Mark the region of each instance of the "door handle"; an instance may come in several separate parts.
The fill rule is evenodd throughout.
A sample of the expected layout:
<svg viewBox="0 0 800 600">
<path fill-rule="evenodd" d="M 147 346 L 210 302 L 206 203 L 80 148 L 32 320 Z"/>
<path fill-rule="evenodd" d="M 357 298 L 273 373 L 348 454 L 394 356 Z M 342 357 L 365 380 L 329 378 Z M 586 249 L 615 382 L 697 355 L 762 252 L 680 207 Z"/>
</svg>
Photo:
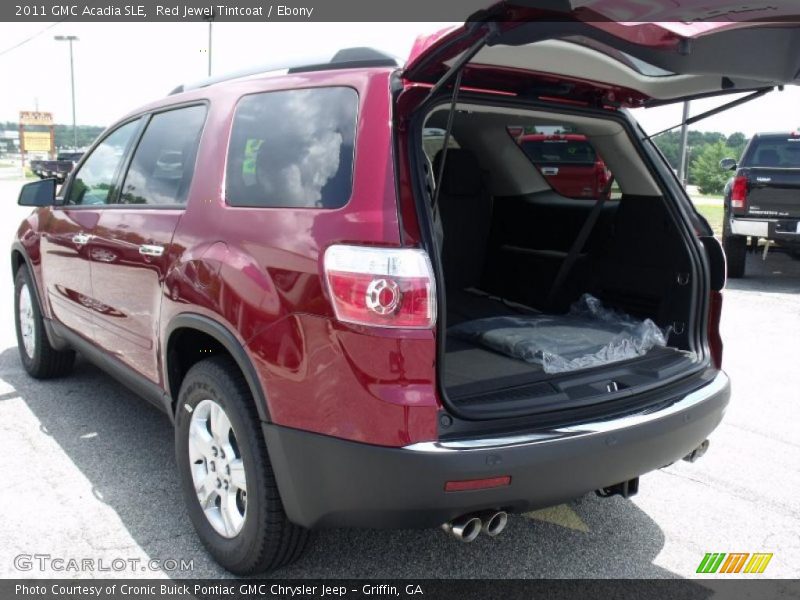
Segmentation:
<svg viewBox="0 0 800 600">
<path fill-rule="evenodd" d="M 84 245 L 89 242 L 92 236 L 88 234 L 79 233 L 72 236 L 72 242 L 76 245 L 80 246 Z"/>
<path fill-rule="evenodd" d="M 139 253 L 144 256 L 159 257 L 163 255 L 164 251 L 164 247 L 157 245 L 150 245 L 146 244 L 139 246 Z"/>
</svg>

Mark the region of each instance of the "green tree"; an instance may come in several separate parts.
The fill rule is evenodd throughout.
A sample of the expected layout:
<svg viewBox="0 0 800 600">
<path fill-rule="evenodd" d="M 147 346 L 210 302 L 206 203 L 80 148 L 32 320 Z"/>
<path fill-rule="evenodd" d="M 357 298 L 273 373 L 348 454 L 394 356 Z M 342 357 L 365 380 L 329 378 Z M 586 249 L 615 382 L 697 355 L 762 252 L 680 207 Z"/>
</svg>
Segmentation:
<svg viewBox="0 0 800 600">
<path fill-rule="evenodd" d="M 738 160 L 741 156 L 748 141 L 748 140 L 744 134 L 740 132 L 736 132 L 727 137 L 726 144 L 731 151 L 729 155 L 730 156 Z"/>
<path fill-rule="evenodd" d="M 673 131 L 667 132 L 653 138 L 654 143 L 656 144 L 661 151 L 672 168 L 677 169 L 679 162 L 679 154 L 680 136 L 678 132 Z"/>
<path fill-rule="evenodd" d="M 703 194 L 721 194 L 727 181 L 730 176 L 730 172 L 720 169 L 719 164 L 720 160 L 731 155 L 731 150 L 721 138 L 714 143 L 706 145 L 696 152 L 695 157 L 690 166 L 691 181 L 698 186 L 699 191 Z"/>
</svg>

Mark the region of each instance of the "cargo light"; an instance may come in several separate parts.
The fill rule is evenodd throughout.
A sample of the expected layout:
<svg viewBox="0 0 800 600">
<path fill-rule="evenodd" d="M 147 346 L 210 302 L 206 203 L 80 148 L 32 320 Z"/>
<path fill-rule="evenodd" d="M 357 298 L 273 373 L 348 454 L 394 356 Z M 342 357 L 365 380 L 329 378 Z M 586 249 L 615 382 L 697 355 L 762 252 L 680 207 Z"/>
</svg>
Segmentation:
<svg viewBox="0 0 800 600">
<path fill-rule="evenodd" d="M 452 481 L 445 482 L 444 491 L 449 492 L 466 491 L 502 487 L 510 485 L 511 480 L 511 476 L 499 476 L 495 477 L 479 479 Z"/>
<path fill-rule="evenodd" d="M 426 329 L 433 327 L 436 317 L 435 282 L 429 258 L 423 250 L 410 248 L 386 248 L 344 245 L 333 245 L 326 250 L 324 257 L 324 271 L 335 314 L 339 321 L 370 326 L 398 328 Z"/>
</svg>

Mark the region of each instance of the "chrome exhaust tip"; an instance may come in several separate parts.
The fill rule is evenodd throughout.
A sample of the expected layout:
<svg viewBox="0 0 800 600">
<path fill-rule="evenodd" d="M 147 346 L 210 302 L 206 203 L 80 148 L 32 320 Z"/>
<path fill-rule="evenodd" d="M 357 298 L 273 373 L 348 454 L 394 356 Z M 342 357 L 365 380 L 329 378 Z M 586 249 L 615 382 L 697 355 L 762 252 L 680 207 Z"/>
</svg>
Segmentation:
<svg viewBox="0 0 800 600">
<path fill-rule="evenodd" d="M 707 438 L 700 445 L 682 459 L 685 461 L 692 463 L 699 459 L 707 452 L 710 442 Z"/>
<path fill-rule="evenodd" d="M 482 531 L 487 535 L 491 537 L 495 537 L 504 531 L 508 522 L 508 514 L 504 511 L 498 511 L 493 513 L 489 513 L 483 520 Z"/>
<path fill-rule="evenodd" d="M 443 524 L 442 529 L 455 537 L 460 541 L 467 543 L 475 540 L 480 533 L 483 525 L 481 519 L 473 515 L 466 515 Z"/>
</svg>

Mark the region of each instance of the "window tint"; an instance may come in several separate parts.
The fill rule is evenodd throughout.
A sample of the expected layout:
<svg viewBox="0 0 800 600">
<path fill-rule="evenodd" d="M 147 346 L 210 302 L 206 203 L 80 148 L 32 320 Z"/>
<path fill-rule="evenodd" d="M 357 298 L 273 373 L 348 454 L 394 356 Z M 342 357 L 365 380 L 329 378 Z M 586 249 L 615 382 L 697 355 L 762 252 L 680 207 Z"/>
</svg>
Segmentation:
<svg viewBox="0 0 800 600">
<path fill-rule="evenodd" d="M 352 187 L 352 172 L 358 98 L 353 88 L 333 87 L 263 93 L 244 97 L 239 103 L 234 118 L 226 172 L 226 197 L 229 204 L 235 206 L 272 207 L 308 207 L 339 208 L 349 200 Z"/>
<path fill-rule="evenodd" d="M 763 137 L 755 139 L 748 151 L 748 157 L 742 162 L 748 166 L 770 168 L 800 168 L 800 137 L 783 138 L 769 137 Z"/>
<path fill-rule="evenodd" d="M 136 149 L 123 184 L 120 204 L 163 205 L 184 204 L 192 177 L 198 145 L 206 113 L 206 106 L 198 105 L 155 114 L 151 119 Z"/>
<path fill-rule="evenodd" d="M 122 126 L 110 134 L 95 148 L 74 177 L 65 203 L 69 205 L 100 205 L 107 204 L 112 196 L 114 180 L 124 154 L 139 124 L 139 120 L 134 120 Z"/>
</svg>

